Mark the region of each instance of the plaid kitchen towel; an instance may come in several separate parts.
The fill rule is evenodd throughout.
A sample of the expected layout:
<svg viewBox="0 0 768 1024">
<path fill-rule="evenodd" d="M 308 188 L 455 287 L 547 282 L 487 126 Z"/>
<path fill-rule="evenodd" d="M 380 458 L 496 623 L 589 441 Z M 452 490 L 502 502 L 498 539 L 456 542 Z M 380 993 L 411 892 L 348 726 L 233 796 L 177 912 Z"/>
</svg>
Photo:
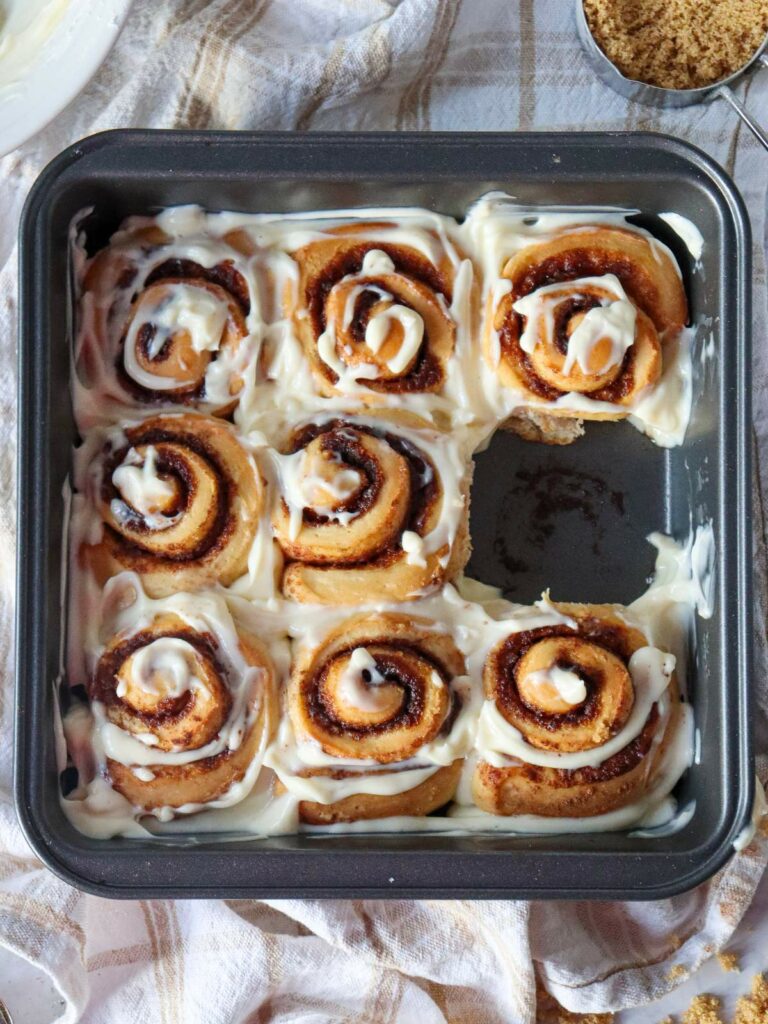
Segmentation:
<svg viewBox="0 0 768 1024">
<path fill-rule="evenodd" d="M 21 204 L 38 171 L 55 153 L 80 137 L 115 125 L 230 129 L 659 130 L 688 138 L 718 160 L 735 177 L 747 200 L 754 228 L 756 345 L 754 374 L 758 607 L 759 750 L 768 751 L 768 698 L 764 640 L 766 567 L 762 486 L 768 479 L 768 347 L 764 342 L 766 299 L 764 244 L 768 156 L 723 102 L 666 113 L 628 103 L 595 80 L 579 49 L 569 0 L 137 0 L 115 49 L 87 89 L 43 134 L 0 162 L 0 342 L 5 370 L 0 377 L 0 579 L 2 584 L 0 742 L 0 943 L 44 971 L 61 995 L 61 1022 L 183 1024 L 348 1021 L 399 1024 L 451 1022 L 530 1024 L 536 1019 L 536 975 L 560 1002 L 574 1011 L 609 1011 L 655 999 L 728 941 L 749 904 L 768 858 L 768 838 L 760 835 L 709 884 L 688 895 L 653 904 L 536 904 L 496 902 L 237 901 L 113 903 L 81 894 L 55 879 L 33 858 L 16 825 L 11 796 L 12 634 L 14 514 L 16 275 L 15 237 Z M 768 109 L 768 70 L 738 87 L 754 110 Z M 758 764 L 763 782 L 768 778 L 768 758 Z"/>
</svg>

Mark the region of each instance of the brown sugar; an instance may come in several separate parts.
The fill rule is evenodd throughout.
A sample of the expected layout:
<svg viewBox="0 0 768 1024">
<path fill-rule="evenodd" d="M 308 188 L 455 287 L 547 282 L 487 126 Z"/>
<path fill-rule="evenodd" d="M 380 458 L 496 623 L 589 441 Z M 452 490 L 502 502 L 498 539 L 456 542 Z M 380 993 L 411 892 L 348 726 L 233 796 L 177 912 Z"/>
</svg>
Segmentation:
<svg viewBox="0 0 768 1024">
<path fill-rule="evenodd" d="M 715 996 L 708 994 L 702 994 L 694 998 L 682 1017 L 682 1024 L 724 1024 L 719 1012 L 721 1005 L 721 1000 Z"/>
<path fill-rule="evenodd" d="M 733 1024 L 764 1024 L 768 1019 L 768 978 L 763 973 L 755 976 L 753 980 L 751 994 L 740 998 L 737 1004 Z"/>
<path fill-rule="evenodd" d="M 738 958 L 734 953 L 725 952 L 717 953 L 717 958 L 723 970 L 730 972 L 737 972 L 740 970 Z"/>
<path fill-rule="evenodd" d="M 731 1024 L 768 1024 L 768 977 L 762 973 L 754 977 L 750 994 L 739 998 Z M 681 1024 L 725 1024 L 720 1013 L 721 1000 L 712 994 L 703 994 L 695 997 L 681 1019 Z M 670 1018 L 660 1024 L 672 1024 Z"/>
<path fill-rule="evenodd" d="M 590 31 L 609 60 L 628 78 L 667 88 L 688 89 L 707 85 L 726 77 L 744 65 L 759 47 L 768 31 L 768 0 L 582 0 Z"/>
<path fill-rule="evenodd" d="M 544 988 L 539 979 L 537 979 L 537 1014 L 536 1018 L 537 1024 L 612 1024 L 615 1015 L 611 1013 L 593 1013 L 581 1014 L 570 1011 L 561 1006 L 557 1000 Z"/>
</svg>

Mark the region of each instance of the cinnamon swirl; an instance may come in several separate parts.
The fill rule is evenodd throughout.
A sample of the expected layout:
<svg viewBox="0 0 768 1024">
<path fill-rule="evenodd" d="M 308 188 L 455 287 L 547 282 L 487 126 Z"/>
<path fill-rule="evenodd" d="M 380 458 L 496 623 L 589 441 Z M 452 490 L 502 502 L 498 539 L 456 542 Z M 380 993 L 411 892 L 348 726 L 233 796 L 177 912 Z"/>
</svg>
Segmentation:
<svg viewBox="0 0 768 1024">
<path fill-rule="evenodd" d="M 114 788 L 136 808 L 166 818 L 177 812 L 188 813 L 222 799 L 232 802 L 245 795 L 255 782 L 262 754 L 275 726 L 277 677 L 266 644 L 234 623 L 222 599 L 202 594 L 192 605 L 176 599 L 168 611 L 159 611 L 112 636 L 99 657 L 88 686 L 95 726 L 103 751 L 102 769 Z"/>
<path fill-rule="evenodd" d="M 192 413 L 152 417 L 109 435 L 89 472 L 89 498 L 103 525 L 98 541 L 84 545 L 83 559 L 101 583 L 124 569 L 137 571 L 149 596 L 158 597 L 220 584 L 227 586 L 245 574 L 264 506 L 264 487 L 258 468 L 229 425 L 209 417 Z"/>
<path fill-rule="evenodd" d="M 641 233 L 617 227 L 597 225 L 563 232 L 548 240 L 527 246 L 506 261 L 496 284 L 488 293 L 483 344 L 486 359 L 496 371 L 503 386 L 520 395 L 520 406 L 509 425 L 526 437 L 567 444 L 579 430 L 560 426 L 551 417 L 564 417 L 574 421 L 624 418 L 658 382 L 663 370 L 665 342 L 675 339 L 687 320 L 686 298 L 678 270 L 667 250 Z"/>
<path fill-rule="evenodd" d="M 643 633 L 629 625 L 614 606 L 555 604 L 561 623 L 512 633 L 492 648 L 484 668 L 485 703 L 480 717 L 478 744 L 481 754 L 473 780 L 474 801 L 484 810 L 497 815 L 538 815 L 548 817 L 586 817 L 605 813 L 633 803 L 652 788 L 666 749 L 675 731 L 679 704 L 673 656 L 649 645 Z"/>
<path fill-rule="evenodd" d="M 353 604 L 379 598 L 408 601 L 456 576 L 468 558 L 466 470 L 449 438 L 429 431 L 406 430 L 387 423 L 349 418 L 308 424 L 293 435 L 286 454 L 277 457 L 279 491 L 273 515 L 274 530 L 286 560 L 282 583 L 283 593 L 296 601 L 326 604 Z"/>
<path fill-rule="evenodd" d="M 460 717 L 468 699 L 464 660 L 450 637 L 425 618 L 392 613 L 362 614 L 343 620 L 317 644 L 309 644 L 295 657 L 288 693 L 288 715 L 270 763 L 285 787 L 300 798 L 299 813 L 303 821 L 320 824 L 405 815 L 424 815 L 447 803 L 454 795 L 468 742 Z"/>
<path fill-rule="evenodd" d="M 354 394 L 369 405 L 379 396 L 441 392 L 456 339 L 456 322 L 451 309 L 456 275 L 463 257 L 447 234 L 446 223 L 435 216 L 424 225 L 390 221 L 344 223 L 326 228 L 321 237 L 291 253 L 299 268 L 298 297 L 288 300 L 288 309 L 321 395 Z"/>
<path fill-rule="evenodd" d="M 114 402 L 124 406 L 184 405 L 222 416 L 232 411 L 246 382 L 255 376 L 258 351 L 250 316 L 255 290 L 249 263 L 224 239 L 173 237 L 157 224 L 141 222 L 120 232 L 108 248 L 94 256 L 82 274 L 81 321 L 77 370 L 96 403 Z"/>
</svg>

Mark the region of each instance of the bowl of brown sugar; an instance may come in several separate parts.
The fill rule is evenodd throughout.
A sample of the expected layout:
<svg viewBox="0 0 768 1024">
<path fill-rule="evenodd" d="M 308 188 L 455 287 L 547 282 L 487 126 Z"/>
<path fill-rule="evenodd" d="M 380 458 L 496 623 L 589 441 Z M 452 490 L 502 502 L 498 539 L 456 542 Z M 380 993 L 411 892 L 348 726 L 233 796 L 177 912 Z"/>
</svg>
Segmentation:
<svg viewBox="0 0 768 1024">
<path fill-rule="evenodd" d="M 768 136 L 733 93 L 731 86 L 744 74 L 762 65 L 768 67 L 768 0 L 576 0 L 576 10 L 579 35 L 594 69 L 607 84 L 628 98 L 659 107 L 682 107 L 719 97 L 728 101 L 768 149 Z"/>
</svg>

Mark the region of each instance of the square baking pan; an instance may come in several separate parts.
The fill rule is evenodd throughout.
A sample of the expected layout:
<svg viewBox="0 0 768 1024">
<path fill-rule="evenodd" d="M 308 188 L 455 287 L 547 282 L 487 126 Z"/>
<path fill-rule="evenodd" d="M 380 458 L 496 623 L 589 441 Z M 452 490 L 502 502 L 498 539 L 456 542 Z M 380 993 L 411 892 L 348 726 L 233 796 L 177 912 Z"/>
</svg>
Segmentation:
<svg viewBox="0 0 768 1024">
<path fill-rule="evenodd" d="M 652 134 L 286 134 L 117 131 L 91 137 L 65 151 L 45 169 L 30 193 L 21 223 L 16 794 L 19 818 L 32 847 L 53 871 L 80 888 L 109 897 L 234 897 L 661 898 L 681 892 L 706 879 L 725 862 L 751 811 L 753 779 L 749 706 L 751 668 L 750 401 L 750 243 L 747 213 L 733 183 L 705 154 L 675 139 Z M 72 312 L 68 236 L 74 214 L 92 206 L 86 225 L 89 248 L 100 248 L 125 217 L 176 204 L 197 203 L 209 209 L 263 212 L 415 204 L 460 217 L 476 198 L 492 189 L 503 189 L 525 204 L 637 207 L 638 221 L 672 247 L 683 269 L 694 321 L 700 324 L 694 353 L 693 416 L 684 445 L 673 450 L 657 447 L 626 423 L 590 423 L 584 437 L 566 449 L 529 444 L 501 431 L 477 459 L 471 517 L 474 552 L 468 572 L 520 601 L 533 601 L 549 585 L 558 601 L 629 602 L 644 590 L 655 559 L 645 536 L 657 529 L 684 539 L 698 523 L 712 520 L 716 541 L 716 609 L 712 618 L 696 620 L 686 687 L 698 728 L 698 757 L 678 788 L 679 804 L 694 811 L 678 831 L 540 836 L 497 834 L 301 835 L 260 839 L 233 836 L 95 840 L 75 832 L 60 807 L 53 721 L 61 679 L 64 490 L 76 435 L 68 386 Z M 688 217 L 706 241 L 699 265 L 659 215 L 668 210 Z"/>
</svg>

